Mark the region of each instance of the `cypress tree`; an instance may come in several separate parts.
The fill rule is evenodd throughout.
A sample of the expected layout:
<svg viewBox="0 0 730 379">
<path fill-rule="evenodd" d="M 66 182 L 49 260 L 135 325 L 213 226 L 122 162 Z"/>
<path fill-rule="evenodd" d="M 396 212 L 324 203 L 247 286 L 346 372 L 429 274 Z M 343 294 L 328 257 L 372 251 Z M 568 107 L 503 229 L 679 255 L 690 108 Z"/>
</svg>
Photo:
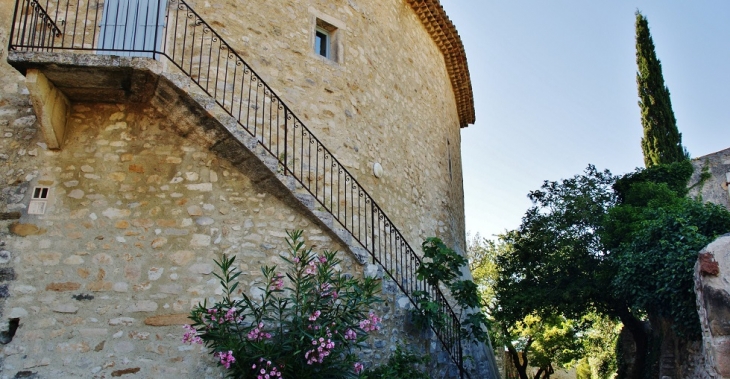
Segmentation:
<svg viewBox="0 0 730 379">
<path fill-rule="evenodd" d="M 646 167 L 661 164 L 676 162 L 688 159 L 688 154 L 681 143 L 681 135 L 678 131 L 674 114 L 672 109 L 669 90 L 664 83 L 660 61 L 656 58 L 655 47 L 649 29 L 647 19 L 637 10 L 636 15 L 636 56 L 638 69 L 637 74 L 637 83 L 643 130 L 643 136 L 641 143 Z"/>
</svg>

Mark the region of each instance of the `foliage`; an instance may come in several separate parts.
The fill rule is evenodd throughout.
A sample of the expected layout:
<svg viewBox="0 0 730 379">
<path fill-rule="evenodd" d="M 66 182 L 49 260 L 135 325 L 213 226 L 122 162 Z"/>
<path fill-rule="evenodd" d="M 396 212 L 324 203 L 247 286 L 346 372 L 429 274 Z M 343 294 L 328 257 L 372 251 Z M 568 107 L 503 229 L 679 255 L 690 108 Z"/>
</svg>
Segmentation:
<svg viewBox="0 0 730 379">
<path fill-rule="evenodd" d="M 588 375 L 585 379 L 609 379 L 615 376 L 617 369 L 617 363 L 615 351 L 621 326 L 618 322 L 607 317 L 595 313 L 591 313 L 584 317 L 582 321 L 590 325 L 590 327 L 585 328 L 582 337 L 583 347 L 584 345 L 585 356 L 582 360 L 588 368 Z M 578 372 L 581 365 L 580 361 L 576 368 Z"/>
<path fill-rule="evenodd" d="M 618 301 L 608 290 L 614 271 L 600 238 L 603 218 L 617 200 L 611 188 L 616 178 L 608 171 L 599 171 L 593 166 L 589 166 L 583 174 L 558 182 L 545 182 L 540 190 L 534 191 L 528 195 L 535 205 L 527 211 L 518 229 L 504 234 L 501 238 L 503 243 L 509 246 L 510 254 L 498 255 L 499 278 L 495 286 L 496 297 L 503 320 L 508 323 L 518 322 L 527 314 L 536 313 L 542 316 L 557 314 L 563 314 L 570 318 L 578 318 L 594 308 L 609 313 Z"/>
<path fill-rule="evenodd" d="M 617 271 L 612 283 L 617 296 L 626 299 L 632 307 L 644 310 L 655 316 L 662 317 L 672 321 L 675 332 L 687 337 L 698 338 L 699 326 L 695 308 L 695 298 L 693 286 L 693 270 L 697 252 L 717 236 L 730 230 L 730 214 L 722 207 L 686 197 L 688 180 L 692 174 L 692 165 L 687 161 L 652 167 L 625 176 L 616 183 L 615 188 L 622 201 L 610 211 L 606 219 L 604 239 L 611 248 Z"/>
<path fill-rule="evenodd" d="M 579 334 L 578 325 L 573 321 L 561 316 L 553 316 L 541 319 L 533 315 L 528 315 L 518 325 L 521 330 L 518 329 L 520 333 L 530 333 L 533 337 L 534 342 L 532 346 L 532 350 L 533 356 L 530 364 L 535 367 L 547 369 L 557 363 L 558 367 L 563 367 L 582 356 L 583 352 L 583 348 Z"/>
<path fill-rule="evenodd" d="M 416 270 L 417 278 L 426 282 L 433 286 L 438 286 L 440 282 L 448 287 L 457 304 L 457 310 L 459 311 L 460 331 L 462 337 L 469 340 L 484 342 L 488 340 L 487 327 L 487 318 L 479 310 L 482 304 L 477 285 L 471 280 L 456 280 L 461 274 L 462 267 L 468 264 L 468 260 L 449 248 L 438 238 L 432 237 L 426 239 L 422 244 L 425 259 Z M 428 291 L 413 291 L 418 307 L 412 313 L 412 318 L 415 324 L 423 328 L 430 326 L 437 330 L 446 327 L 450 321 L 449 315 L 442 312 L 439 304 L 433 299 Z"/>
<path fill-rule="evenodd" d="M 461 267 L 467 264 L 467 260 L 451 249 L 446 246 L 439 238 L 434 237 L 430 237 L 423 242 L 422 247 L 424 254 L 424 258 L 430 259 L 430 261 L 425 260 L 416 272 L 418 280 L 423 280 L 432 285 L 438 285 L 438 281 L 448 284 L 452 282 L 456 277 L 460 276 L 460 271 Z"/>
<path fill-rule="evenodd" d="M 483 305 L 488 308 L 494 305 L 495 296 L 494 290 L 499 274 L 497 263 L 497 256 L 503 254 L 508 253 L 500 250 L 508 246 L 504 244 L 499 244 L 495 241 L 488 239 L 477 234 L 467 240 L 467 251 L 469 262 L 470 270 L 482 299 Z"/>
<path fill-rule="evenodd" d="M 614 252 L 614 259 L 618 269 L 612 285 L 619 296 L 625 298 L 635 307 L 645 310 L 651 314 L 671 320 L 675 331 L 678 335 L 696 339 L 700 337 L 699 322 L 696 311 L 693 274 L 693 270 L 697 257 L 697 252 L 719 235 L 730 230 L 730 212 L 715 204 L 703 204 L 696 200 L 685 198 L 676 198 L 673 203 L 657 205 L 650 203 L 648 207 L 641 210 L 641 218 L 634 227 L 635 231 Z"/>
<path fill-rule="evenodd" d="M 563 367 L 583 356 L 593 352 L 597 349 L 589 350 L 584 337 L 593 332 L 594 324 L 592 320 L 572 321 L 556 313 L 548 314 L 544 319 L 535 313 L 524 313 L 522 318 L 516 320 L 503 312 L 504 310 L 492 295 L 492 298 L 483 297 L 490 310 L 491 335 L 495 338 L 495 343 L 500 346 L 506 346 L 512 355 L 526 357 L 530 366 L 540 368 L 540 375 L 545 376 L 550 373 L 557 367 Z M 500 267 L 496 264 L 500 258 L 514 253 L 514 248 L 509 242 L 507 236 L 503 235 L 494 242 L 477 236 L 469 241 L 469 254 L 475 281 L 482 284 L 481 288 L 485 289 L 482 294 L 494 294 L 494 287 L 499 279 Z M 516 361 L 515 367 L 521 377 L 528 377 L 527 365 Z M 611 347 L 609 354 L 614 353 Z"/>
<path fill-rule="evenodd" d="M 262 267 L 264 280 L 258 297 L 251 297 L 238 289 L 240 272 L 234 267 L 235 257 L 224 257 L 217 263 L 221 273 L 216 275 L 223 289 L 222 298 L 209 307 L 205 302 L 195 307 L 190 316 L 194 323 L 184 336 L 184 341 L 190 343 L 203 343 L 228 371 L 230 377 L 249 379 L 269 377 L 306 378 L 355 378 L 364 367 L 357 361 L 353 350 L 367 339 L 368 333 L 379 329 L 379 318 L 368 309 L 379 300 L 376 294 L 380 283 L 373 278 L 354 279 L 337 271 L 336 267 L 341 263 L 334 252 L 325 251 L 319 255 L 304 246 L 301 230 L 288 233 L 289 255 L 281 257 L 290 266 L 285 276 L 277 272 L 277 267 Z"/>
<path fill-rule="evenodd" d="M 565 367 L 583 356 L 583 346 L 581 342 L 580 324 L 559 315 L 555 315 L 544 318 L 530 313 L 520 321 L 508 326 L 502 322 L 497 340 L 506 346 L 520 378 L 525 379 L 529 378 L 528 373 L 528 366 L 539 369 L 532 376 L 536 379 L 547 378 L 554 373 L 555 369 Z"/>
<path fill-rule="evenodd" d="M 718 235 L 730 231 L 730 213 L 718 206 L 702 204 L 699 200 L 686 198 L 688 178 L 692 173 L 692 164 L 684 160 L 669 164 L 654 166 L 617 178 L 606 171 L 600 173 L 592 165 L 581 175 L 557 182 L 545 182 L 541 189 L 528 194 L 535 205 L 527 211 L 519 228 L 505 234 L 502 238 L 512 253 L 498 256 L 499 277 L 495 290 L 500 317 L 507 322 L 517 322 L 526 314 L 534 313 L 542 317 L 559 314 L 574 318 L 594 312 L 620 320 L 633 335 L 637 348 L 637 371 L 630 373 L 635 379 L 644 368 L 650 341 L 641 319 L 647 314 L 670 320 L 676 332 L 687 337 L 696 336 L 697 322 L 694 306 L 692 271 L 697 252 Z"/>
<path fill-rule="evenodd" d="M 372 369 L 365 370 L 360 377 L 363 379 L 427 379 L 431 376 L 419 368 L 429 363 L 429 356 L 420 356 L 404 350 L 401 346 L 397 346 L 396 350 L 391 356 L 386 364 Z"/>
<path fill-rule="evenodd" d="M 686 160 L 689 156 L 681 144 L 681 135 L 678 131 L 674 114 L 672 108 L 669 90 L 665 85 L 662 72 L 661 63 L 656 56 L 655 49 L 646 18 L 637 10 L 636 15 L 636 56 L 638 69 L 637 74 L 637 83 L 644 135 L 641 142 L 646 167 Z"/>
</svg>

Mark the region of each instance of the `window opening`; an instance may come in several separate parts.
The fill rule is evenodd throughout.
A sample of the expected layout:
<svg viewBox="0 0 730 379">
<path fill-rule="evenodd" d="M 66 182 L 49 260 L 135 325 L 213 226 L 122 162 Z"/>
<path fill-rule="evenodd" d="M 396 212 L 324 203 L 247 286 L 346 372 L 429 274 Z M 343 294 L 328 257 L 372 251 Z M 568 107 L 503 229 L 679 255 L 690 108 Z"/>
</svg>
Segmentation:
<svg viewBox="0 0 730 379">
<path fill-rule="evenodd" d="M 340 62 L 339 51 L 338 53 L 339 39 L 339 29 L 332 24 L 319 18 L 315 18 L 313 47 L 314 53 L 322 57 L 324 57 L 336 62 Z"/>
<path fill-rule="evenodd" d="M 28 214 L 39 215 L 45 214 L 46 207 L 50 189 L 49 187 L 34 187 L 28 207 Z"/>
<path fill-rule="evenodd" d="M 330 58 L 330 45 L 331 41 L 330 37 L 329 32 L 323 29 L 318 27 L 315 33 L 315 52 L 323 57 Z"/>
<path fill-rule="evenodd" d="M 450 180 L 453 181 L 452 167 L 452 163 L 450 147 L 450 142 L 451 141 L 447 140 L 448 159 L 448 165 Z"/>
<path fill-rule="evenodd" d="M 48 198 L 49 188 L 47 187 L 35 187 L 33 191 L 32 199 L 46 199 Z"/>
</svg>

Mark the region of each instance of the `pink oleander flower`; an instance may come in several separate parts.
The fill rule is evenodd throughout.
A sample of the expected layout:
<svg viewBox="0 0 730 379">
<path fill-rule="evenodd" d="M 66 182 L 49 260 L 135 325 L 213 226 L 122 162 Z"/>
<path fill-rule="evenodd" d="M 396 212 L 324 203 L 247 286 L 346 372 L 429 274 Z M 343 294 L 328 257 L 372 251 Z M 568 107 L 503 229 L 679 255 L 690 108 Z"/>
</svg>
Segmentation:
<svg viewBox="0 0 730 379">
<path fill-rule="evenodd" d="M 316 321 L 319 316 L 321 315 L 321 311 L 317 310 L 309 317 L 309 321 Z"/>
<path fill-rule="evenodd" d="M 322 336 L 318 339 L 312 339 L 312 345 L 317 347 L 316 348 L 309 350 L 305 353 L 305 359 L 307 359 L 307 364 L 311 365 L 315 363 L 322 363 L 326 357 L 330 355 L 332 350 L 335 348 L 335 342 L 328 338 L 325 340 Z"/>
<path fill-rule="evenodd" d="M 220 363 L 227 369 L 230 369 L 231 364 L 236 362 L 236 360 L 234 356 L 233 355 L 231 350 L 227 351 L 229 352 L 218 352 L 214 354 L 214 357 L 220 359 Z"/>
<path fill-rule="evenodd" d="M 208 314 L 211 321 L 217 321 L 217 316 L 218 312 L 217 309 L 213 308 L 209 308 L 207 311 Z"/>
<path fill-rule="evenodd" d="M 327 262 L 327 258 L 325 256 L 321 256 L 317 259 L 319 259 L 319 262 L 323 264 Z"/>
<path fill-rule="evenodd" d="M 225 320 L 231 322 L 235 320 L 235 315 L 236 311 L 235 308 L 231 308 L 226 312 L 225 316 Z"/>
<path fill-rule="evenodd" d="M 310 261 L 305 270 L 305 274 L 309 275 L 313 275 L 316 274 L 317 271 L 316 266 L 314 260 Z"/>
<path fill-rule="evenodd" d="M 284 276 L 281 274 L 277 274 L 276 276 L 272 277 L 271 281 L 271 285 L 277 290 L 281 290 L 282 289 L 284 285 L 284 281 L 283 280 Z"/>
<path fill-rule="evenodd" d="M 263 331 L 263 329 L 264 325 L 262 321 L 258 325 L 247 334 L 247 339 L 253 341 L 260 341 L 264 339 L 269 339 L 271 338 L 271 334 Z"/>
<path fill-rule="evenodd" d="M 199 336 L 197 330 L 190 325 L 185 324 L 183 327 L 186 331 L 183 336 L 183 340 L 182 338 L 183 343 L 190 344 L 203 344 L 202 340 Z"/>
<path fill-rule="evenodd" d="M 356 332 L 351 329 L 349 329 L 345 332 L 344 337 L 347 340 L 354 340 L 358 337 L 357 336 Z"/>
<path fill-rule="evenodd" d="M 264 358 L 260 358 L 259 363 L 260 361 L 260 368 L 257 372 L 255 363 L 252 368 L 257 373 L 257 379 L 274 379 L 282 377 L 281 369 L 279 368 L 270 361 L 266 361 L 264 364 Z"/>
<path fill-rule="evenodd" d="M 354 364 L 354 370 L 356 374 L 358 374 L 363 371 L 364 368 L 362 364 L 363 363 L 357 362 L 355 363 Z"/>
<path fill-rule="evenodd" d="M 319 289 L 322 296 L 329 296 L 332 294 L 333 286 L 329 283 L 325 283 L 321 284 Z"/>
<path fill-rule="evenodd" d="M 364 330 L 366 332 L 376 331 L 380 329 L 379 321 L 380 323 L 381 319 L 378 316 L 371 312 L 368 317 L 368 319 L 363 320 L 359 322 L 359 324 L 360 328 Z"/>
</svg>

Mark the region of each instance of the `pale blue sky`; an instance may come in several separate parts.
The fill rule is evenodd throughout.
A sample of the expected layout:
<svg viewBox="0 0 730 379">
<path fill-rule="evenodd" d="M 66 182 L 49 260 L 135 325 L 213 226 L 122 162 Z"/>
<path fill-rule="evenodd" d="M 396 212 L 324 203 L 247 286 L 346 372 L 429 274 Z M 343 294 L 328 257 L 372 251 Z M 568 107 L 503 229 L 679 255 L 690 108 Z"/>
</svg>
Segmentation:
<svg viewBox="0 0 730 379">
<path fill-rule="evenodd" d="M 590 163 L 619 175 L 644 165 L 639 144 L 642 133 L 635 80 L 634 14 L 637 8 L 647 17 L 683 140 L 693 158 L 730 147 L 730 0 L 603 1 L 555 0 L 548 1 L 490 0 L 440 0 L 458 29 L 465 45 L 474 92 L 477 122 L 462 131 L 467 231 L 489 236 L 517 227 L 524 212 L 531 204 L 525 195 L 540 186 L 544 180 L 557 180 L 578 174 Z"/>
</svg>

